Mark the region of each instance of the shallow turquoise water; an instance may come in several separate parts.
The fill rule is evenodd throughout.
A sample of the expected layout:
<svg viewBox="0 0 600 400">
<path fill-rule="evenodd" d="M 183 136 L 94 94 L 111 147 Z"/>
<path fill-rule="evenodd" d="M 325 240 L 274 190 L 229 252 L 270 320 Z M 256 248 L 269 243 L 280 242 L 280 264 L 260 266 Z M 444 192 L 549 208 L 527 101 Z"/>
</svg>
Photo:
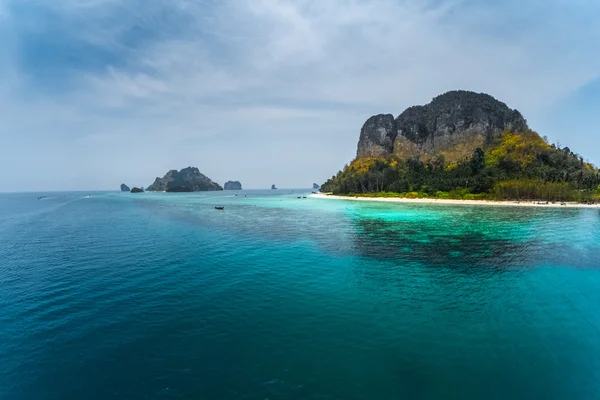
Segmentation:
<svg viewBox="0 0 600 400">
<path fill-rule="evenodd" d="M 0 195 L 0 399 L 299 399 L 493 398 L 600 399 L 600 210 L 387 204 L 296 198 L 300 193 L 245 191 L 236 196 L 232 192 L 180 194 L 65 193 Z M 225 211 L 215 211 L 214 205 L 225 205 Z"/>
</svg>

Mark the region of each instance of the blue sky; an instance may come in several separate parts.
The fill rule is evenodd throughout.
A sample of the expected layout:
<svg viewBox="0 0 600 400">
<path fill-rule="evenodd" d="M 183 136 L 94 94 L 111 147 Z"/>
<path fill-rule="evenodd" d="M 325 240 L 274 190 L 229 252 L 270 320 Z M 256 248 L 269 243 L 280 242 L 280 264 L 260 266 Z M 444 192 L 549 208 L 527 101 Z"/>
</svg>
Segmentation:
<svg viewBox="0 0 600 400">
<path fill-rule="evenodd" d="M 321 183 L 354 157 L 360 128 L 369 115 L 380 113 L 398 114 L 410 105 L 427 103 L 435 95 L 455 88 L 489 93 L 522 112 L 534 129 L 600 165 L 600 23 L 600 3 L 594 0 L 465 1 L 379 0 L 280 1 L 265 0 L 0 0 L 0 58 L 2 122 L 0 126 L 0 191 L 114 189 L 121 183 L 146 186 L 170 169 L 196 166 L 215 181 L 240 180 L 247 188 L 282 187 L 307 187 L 314 182 Z"/>
</svg>

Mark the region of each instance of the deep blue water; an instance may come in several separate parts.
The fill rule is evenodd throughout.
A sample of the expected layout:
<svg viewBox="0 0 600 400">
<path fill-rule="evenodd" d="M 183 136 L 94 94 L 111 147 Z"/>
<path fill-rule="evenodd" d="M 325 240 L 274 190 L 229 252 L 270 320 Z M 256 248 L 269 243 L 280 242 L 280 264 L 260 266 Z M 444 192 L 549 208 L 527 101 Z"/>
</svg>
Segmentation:
<svg viewBox="0 0 600 400">
<path fill-rule="evenodd" d="M 0 195 L 0 399 L 397 399 L 401 398 L 522 399 L 600 399 L 600 210 L 388 204 L 295 198 L 299 194 L 281 190 L 192 194 L 64 193 Z M 225 205 L 225 211 L 214 210 L 214 205 Z"/>
</svg>

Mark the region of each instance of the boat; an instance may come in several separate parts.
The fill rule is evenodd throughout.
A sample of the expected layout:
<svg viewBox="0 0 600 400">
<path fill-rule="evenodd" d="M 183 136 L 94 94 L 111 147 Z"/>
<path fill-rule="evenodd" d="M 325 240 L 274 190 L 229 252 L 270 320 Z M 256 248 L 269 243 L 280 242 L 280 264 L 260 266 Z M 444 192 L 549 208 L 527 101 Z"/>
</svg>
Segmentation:
<svg viewBox="0 0 600 400">
<path fill-rule="evenodd" d="M 224 210 L 224 206 L 215 206 L 215 209 L 218 210 Z"/>
</svg>

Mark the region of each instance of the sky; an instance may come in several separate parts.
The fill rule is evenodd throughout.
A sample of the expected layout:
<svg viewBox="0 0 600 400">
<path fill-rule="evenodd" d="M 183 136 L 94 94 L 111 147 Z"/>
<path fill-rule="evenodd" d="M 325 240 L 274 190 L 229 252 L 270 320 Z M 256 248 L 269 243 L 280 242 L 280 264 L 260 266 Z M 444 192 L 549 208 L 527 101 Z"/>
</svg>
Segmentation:
<svg viewBox="0 0 600 400">
<path fill-rule="evenodd" d="M 116 190 L 121 183 L 146 187 L 169 170 L 194 166 L 215 181 L 240 180 L 245 188 L 268 188 L 272 184 L 285 188 L 303 188 L 326 180 L 354 158 L 361 125 L 372 114 L 390 113 L 396 116 L 410 105 L 424 104 L 445 90 L 462 89 L 488 93 L 523 113 L 532 129 L 600 166 L 600 3 L 596 0 L 375 0 L 0 0 L 0 172 L 0 191 L 91 190 Z"/>
</svg>

